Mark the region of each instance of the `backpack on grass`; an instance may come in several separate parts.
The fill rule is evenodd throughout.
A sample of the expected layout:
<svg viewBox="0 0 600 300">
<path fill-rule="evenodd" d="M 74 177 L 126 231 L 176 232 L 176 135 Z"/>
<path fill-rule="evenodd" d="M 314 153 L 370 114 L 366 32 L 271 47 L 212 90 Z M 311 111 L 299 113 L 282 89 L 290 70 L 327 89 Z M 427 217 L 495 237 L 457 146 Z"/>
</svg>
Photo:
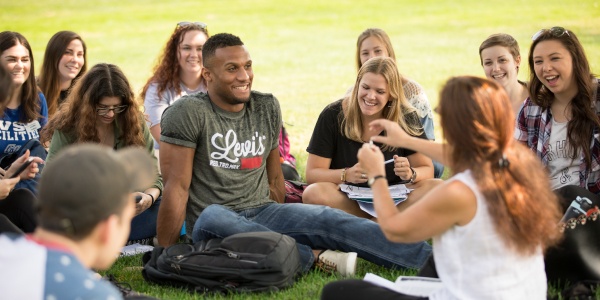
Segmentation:
<svg viewBox="0 0 600 300">
<path fill-rule="evenodd" d="M 213 239 L 206 241 L 201 241 L 193 245 L 189 244 L 176 244 L 165 248 L 156 246 L 152 252 L 147 252 L 143 258 L 144 264 L 143 277 L 150 282 L 187 288 L 191 291 L 203 293 L 208 292 L 237 292 L 276 291 L 292 286 L 297 275 L 301 273 L 300 259 L 295 240 L 291 237 L 274 232 L 249 232 L 232 235 L 223 239 Z"/>
</svg>

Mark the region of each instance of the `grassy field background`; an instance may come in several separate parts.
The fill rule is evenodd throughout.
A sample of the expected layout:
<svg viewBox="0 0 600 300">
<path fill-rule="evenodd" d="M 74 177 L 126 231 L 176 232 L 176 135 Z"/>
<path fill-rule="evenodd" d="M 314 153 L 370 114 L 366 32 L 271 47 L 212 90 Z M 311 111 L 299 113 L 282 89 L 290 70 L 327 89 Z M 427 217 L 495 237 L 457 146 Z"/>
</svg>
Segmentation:
<svg viewBox="0 0 600 300">
<path fill-rule="evenodd" d="M 208 24 L 210 33 L 229 32 L 240 36 L 250 50 L 254 63 L 254 78 L 253 89 L 272 93 L 279 99 L 294 153 L 299 160 L 299 167 L 303 172 L 306 155 L 305 151 L 318 115 L 325 105 L 339 98 L 354 81 L 356 70 L 354 61 L 356 37 L 367 27 L 383 28 L 390 35 L 397 55 L 401 73 L 417 81 L 425 88 L 433 108 L 437 105 L 438 90 L 449 77 L 466 74 L 483 76 L 478 57 L 478 45 L 490 34 L 504 32 L 512 35 L 520 42 L 523 59 L 520 76 L 524 81 L 528 78 L 527 55 L 531 35 L 541 28 L 563 26 L 576 33 L 584 45 L 593 70 L 600 73 L 600 2 L 596 0 L 570 1 L 509 0 L 501 1 L 462 0 L 458 1 L 344 1 L 340 0 L 320 1 L 261 0 L 251 1 L 160 1 L 70 0 L 14 1 L 0 0 L 0 29 L 20 32 L 28 38 L 34 52 L 36 72 L 40 70 L 46 42 L 58 30 L 72 30 L 80 34 L 88 45 L 88 66 L 101 62 L 109 62 L 121 66 L 138 93 L 148 77 L 164 44 L 178 21 L 201 21 Z M 128 268 L 139 264 L 139 257 L 119 261 L 114 270 L 120 279 L 130 281 L 135 289 L 165 298 L 174 299 L 197 296 L 144 284 L 138 271 Z M 267 296 L 285 299 L 317 298 L 322 284 L 335 278 L 312 273 L 303 278 L 292 290 Z M 391 279 L 398 275 L 397 271 L 386 271 L 361 260 L 359 277 L 367 271 L 381 273 Z M 441 131 L 436 127 L 437 138 L 441 138 Z"/>
<path fill-rule="evenodd" d="M 356 38 L 365 28 L 378 27 L 386 30 L 392 39 L 402 73 L 418 82 L 425 88 L 433 107 L 437 104 L 438 90 L 450 76 L 469 74 L 483 76 L 478 57 L 478 45 L 490 34 L 504 32 L 513 35 L 520 42 L 525 62 L 532 34 L 540 29 L 558 25 L 571 29 L 581 38 L 596 73 L 600 68 L 600 2 L 596 0 L 570 1 L 535 1 L 523 0 L 489 1 L 472 0 L 450 1 L 427 0 L 421 1 L 345 1 L 341 0 L 321 1 L 260 0 L 250 1 L 182 1 L 48 0 L 23 2 L 0 0 L 0 22 L 2 30 L 18 31 L 25 35 L 32 45 L 36 62 L 36 72 L 40 70 L 44 49 L 50 37 L 59 30 L 73 30 L 82 35 L 88 46 L 88 60 L 91 65 L 98 62 L 109 62 L 119 65 L 130 79 L 136 91 L 140 90 L 148 77 L 164 44 L 178 21 L 201 21 L 208 24 L 210 33 L 229 32 L 240 36 L 248 47 L 253 58 L 255 75 L 253 89 L 274 94 L 280 100 L 284 119 L 290 133 L 293 153 L 303 162 L 306 156 L 305 150 L 318 115 L 324 106 L 340 97 L 354 81 L 356 72 L 354 60 Z M 528 76 L 527 65 L 523 62 L 520 77 L 525 80 Z"/>
</svg>

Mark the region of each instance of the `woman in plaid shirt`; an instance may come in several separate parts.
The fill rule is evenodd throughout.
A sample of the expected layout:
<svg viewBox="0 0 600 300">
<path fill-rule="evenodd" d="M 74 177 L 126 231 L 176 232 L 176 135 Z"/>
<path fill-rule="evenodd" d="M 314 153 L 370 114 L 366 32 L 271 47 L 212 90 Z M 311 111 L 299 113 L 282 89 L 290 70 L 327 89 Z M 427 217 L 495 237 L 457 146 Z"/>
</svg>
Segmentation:
<svg viewBox="0 0 600 300">
<path fill-rule="evenodd" d="M 565 239 L 555 248 L 549 250 L 545 257 L 546 270 L 548 281 L 560 280 L 574 282 L 586 279 L 600 279 L 600 266 L 589 261 L 589 257 L 597 257 L 600 244 L 596 236 L 600 230 L 600 221 L 595 222 L 600 204 L 600 149 L 599 134 L 600 96 L 598 79 L 593 76 L 582 46 L 574 33 L 561 27 L 554 27 L 549 29 L 543 29 L 534 35 L 529 55 L 530 77 L 530 96 L 526 101 L 518 116 L 515 138 L 524 143 L 536 153 L 548 170 L 551 186 L 560 197 L 564 215 L 560 222 L 560 229 L 565 231 Z M 573 228 L 578 230 L 572 233 Z"/>
<path fill-rule="evenodd" d="M 529 55 L 530 79 L 530 96 L 526 101 L 518 116 L 515 138 L 528 146 L 539 156 L 549 172 L 552 188 L 557 189 L 572 185 L 582 187 L 596 194 L 600 193 L 600 145 L 598 137 L 600 105 L 595 104 L 600 100 L 598 96 L 598 81 L 592 74 L 582 46 L 574 33 L 561 27 L 541 30 L 534 35 Z"/>
</svg>

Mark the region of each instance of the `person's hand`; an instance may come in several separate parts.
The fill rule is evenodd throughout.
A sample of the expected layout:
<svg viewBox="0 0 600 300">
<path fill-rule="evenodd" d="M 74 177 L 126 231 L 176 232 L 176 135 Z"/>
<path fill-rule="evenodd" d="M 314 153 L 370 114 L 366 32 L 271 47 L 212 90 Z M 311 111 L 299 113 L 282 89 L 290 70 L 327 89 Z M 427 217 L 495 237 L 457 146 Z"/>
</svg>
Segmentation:
<svg viewBox="0 0 600 300">
<path fill-rule="evenodd" d="M 369 130 L 376 132 L 386 131 L 385 136 L 376 135 L 371 138 L 374 142 L 378 142 L 395 147 L 399 147 L 403 145 L 407 139 L 411 138 L 399 125 L 398 123 L 389 120 L 383 119 L 378 119 L 369 123 Z"/>
<path fill-rule="evenodd" d="M 395 155 L 394 156 L 394 171 L 395 175 L 399 177 L 403 180 L 409 180 L 412 176 L 413 172 L 410 168 L 410 163 L 406 157 L 402 157 Z"/>
<path fill-rule="evenodd" d="M 356 164 L 346 170 L 346 182 L 354 183 L 358 184 L 367 182 L 368 178 L 367 175 L 361 167 L 359 163 Z"/>
<path fill-rule="evenodd" d="M 7 179 L 1 179 L 0 182 L 0 200 L 1 200 L 5 199 L 14 188 L 16 184 L 20 181 L 20 177 L 14 177 L 16 178 Z"/>
<path fill-rule="evenodd" d="M 136 196 L 140 196 L 143 198 L 138 202 L 136 204 L 136 212 L 135 214 L 136 216 L 140 214 L 147 209 L 152 205 L 152 197 L 149 195 L 145 193 L 139 192 L 135 192 L 131 195 L 135 198 Z"/>
<path fill-rule="evenodd" d="M 385 175 L 384 156 L 379 147 L 368 144 L 370 143 L 365 143 L 358 152 L 357 156 L 360 164 L 362 168 L 367 174 L 367 178 L 373 177 L 377 175 Z"/>
<path fill-rule="evenodd" d="M 2 168 L 0 168 L 0 179 L 3 179 L 5 177 L 6 171 Z"/>
<path fill-rule="evenodd" d="M 20 180 L 25 180 L 34 178 L 39 172 L 39 167 L 38 163 L 44 163 L 44 160 L 38 157 L 33 157 L 33 162 L 26 169 L 19 174 Z M 16 159 L 6 171 L 4 175 L 5 178 L 10 178 L 16 171 L 30 156 L 29 150 L 26 150 L 24 154 L 20 157 Z"/>
</svg>

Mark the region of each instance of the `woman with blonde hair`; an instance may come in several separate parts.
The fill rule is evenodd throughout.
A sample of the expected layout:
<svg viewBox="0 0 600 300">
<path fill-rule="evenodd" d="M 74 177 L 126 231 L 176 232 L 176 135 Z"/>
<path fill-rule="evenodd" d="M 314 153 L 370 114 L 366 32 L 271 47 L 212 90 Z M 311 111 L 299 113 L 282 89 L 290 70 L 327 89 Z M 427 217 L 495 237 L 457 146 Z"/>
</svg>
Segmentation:
<svg viewBox="0 0 600 300">
<path fill-rule="evenodd" d="M 441 90 L 439 108 L 442 130 L 447 144 L 439 144 L 409 136 L 399 125 L 388 120 L 374 120 L 368 127 L 375 131 L 385 130 L 386 135 L 373 137 L 374 141 L 390 146 L 402 146 L 423 153 L 448 165 L 455 173 L 452 177 L 425 195 L 417 202 L 401 211 L 395 210 L 385 179 L 384 156 L 379 148 L 364 144 L 358 154 L 359 164 L 365 171 L 374 194 L 374 203 L 381 229 L 389 240 L 396 242 L 409 242 L 432 238 L 435 269 L 441 281 L 441 288 L 424 298 L 405 295 L 362 281 L 341 281 L 326 286 L 323 291 L 323 299 L 485 299 L 546 299 L 547 286 L 543 253 L 546 248 L 556 243 L 560 236 L 557 226 L 560 216 L 557 198 L 550 188 L 548 178 L 536 157 L 513 138 L 514 117 L 508 96 L 499 84 L 483 78 L 466 76 L 451 78 Z"/>
<path fill-rule="evenodd" d="M 387 57 L 376 57 L 367 61 L 361 68 L 350 96 L 332 103 L 323 110 L 317 122 L 307 150 L 309 154 L 306 170 L 306 178 L 309 184 L 303 195 L 303 203 L 319 204 L 341 209 L 349 213 L 363 217 L 372 217 L 362 210 L 357 202 L 352 200 L 338 189 L 338 184 L 344 183 L 360 186 L 366 186 L 367 178 L 364 169 L 357 163 L 356 154 L 363 143 L 383 132 L 369 130 L 368 125 L 372 120 L 385 119 L 398 124 L 412 135 L 422 138 L 426 138 L 414 108 L 408 104 L 404 96 L 401 76 L 398 71 L 394 59 Z M 420 182 L 434 177 L 432 161 L 425 156 L 402 147 L 390 146 L 382 146 L 386 158 L 394 161 L 386 165 L 386 179 L 391 184 L 406 183 L 416 190 L 412 192 L 418 194 L 423 187 Z M 409 202 L 413 195 L 409 195 Z"/>
<path fill-rule="evenodd" d="M 356 62 L 358 71 L 366 61 L 373 57 L 381 56 L 385 57 L 389 57 L 396 61 L 396 56 L 390 39 L 386 32 L 379 28 L 368 28 L 359 35 L 356 45 Z M 403 93 L 409 104 L 413 106 L 420 119 L 421 124 L 428 139 L 435 140 L 434 124 L 433 115 L 428 98 L 422 86 L 417 82 L 403 75 L 402 80 Z M 444 166 L 434 160 L 434 174 L 435 178 L 441 178 L 444 171 Z M 349 96 L 352 89 L 350 88 L 345 97 Z"/>
</svg>

